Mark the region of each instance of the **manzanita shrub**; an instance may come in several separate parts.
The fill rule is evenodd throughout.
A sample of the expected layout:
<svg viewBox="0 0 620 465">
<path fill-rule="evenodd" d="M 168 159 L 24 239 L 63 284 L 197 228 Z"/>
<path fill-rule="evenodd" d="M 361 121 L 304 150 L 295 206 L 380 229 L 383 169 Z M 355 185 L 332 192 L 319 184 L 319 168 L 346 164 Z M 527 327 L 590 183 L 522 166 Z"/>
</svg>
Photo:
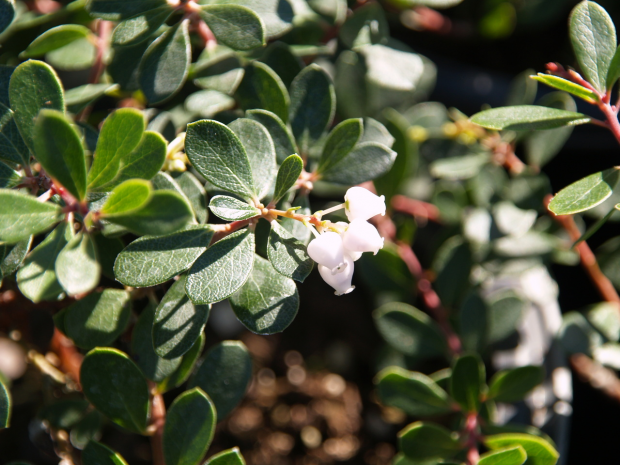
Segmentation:
<svg viewBox="0 0 620 465">
<path fill-rule="evenodd" d="M 570 35 L 578 70 L 550 62 L 545 73 L 526 72 L 515 80 L 505 107 L 484 110 L 470 117 L 427 99 L 438 71 L 431 61 L 390 36 L 387 11 L 452 7 L 460 1 L 230 0 L 77 0 L 70 2 L 0 2 L 0 283 L 20 298 L 52 309 L 57 369 L 24 338 L 30 361 L 62 394 L 41 404 L 39 413 L 64 464 L 123 465 L 125 459 L 99 440 L 112 423 L 127 433 L 149 436 L 156 465 L 244 464 L 239 448 L 209 454 L 216 427 L 242 400 L 253 376 L 253 359 L 242 341 L 209 342 L 203 333 L 213 304 L 227 299 L 238 320 L 251 332 L 266 336 L 287 330 L 301 307 L 298 288 L 313 271 L 322 275 L 326 295 L 333 291 L 345 306 L 355 281 L 376 307 L 374 322 L 386 345 L 377 356 L 376 395 L 383 408 L 400 411 L 415 421 L 400 431 L 394 464 L 555 465 L 566 444 L 566 428 L 556 427 L 570 418 L 570 357 L 620 370 L 620 309 L 617 237 L 600 249 L 600 268 L 586 241 L 620 210 L 617 167 L 588 175 L 551 196 L 549 180 L 539 170 L 558 153 L 577 124 L 595 124 L 609 129 L 620 143 L 619 103 L 612 105 L 612 93 L 620 77 L 620 56 L 615 27 L 605 9 L 590 0 L 579 3 L 570 14 Z M 575 265 L 581 263 L 601 294 L 602 303 L 561 316 L 550 264 Z M 9 428 L 12 410 L 11 377 L 0 376 L 0 427 Z M 573 96 L 599 108 L 604 121 L 577 111 Z M 597 219 L 586 232 L 579 214 L 584 211 Z M 538 81 L 556 90 L 536 100 Z M 510 404 L 516 404 L 522 422 L 510 422 Z"/>
</svg>

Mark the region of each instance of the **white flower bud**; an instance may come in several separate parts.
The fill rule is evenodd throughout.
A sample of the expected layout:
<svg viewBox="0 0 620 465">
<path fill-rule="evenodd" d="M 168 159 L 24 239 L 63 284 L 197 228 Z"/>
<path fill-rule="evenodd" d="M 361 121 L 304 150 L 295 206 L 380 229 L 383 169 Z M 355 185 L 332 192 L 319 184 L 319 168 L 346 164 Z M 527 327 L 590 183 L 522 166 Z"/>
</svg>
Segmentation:
<svg viewBox="0 0 620 465">
<path fill-rule="evenodd" d="M 340 295 L 347 294 L 354 290 L 355 286 L 351 285 L 354 268 L 353 262 L 351 258 L 345 255 L 345 266 L 341 272 L 334 274 L 328 267 L 321 265 L 318 266 L 319 273 L 326 283 L 335 289 L 335 295 Z"/>
<path fill-rule="evenodd" d="M 350 222 L 357 219 L 367 220 L 379 214 L 384 215 L 386 210 L 385 197 L 376 195 L 364 188 L 356 186 L 348 189 L 345 195 L 345 212 Z"/>
<path fill-rule="evenodd" d="M 337 273 L 342 271 L 346 265 L 344 255 L 344 251 L 342 239 L 340 235 L 334 232 L 329 231 L 322 234 L 310 242 L 307 248 L 308 255 L 317 263 L 330 269 L 332 273 Z"/>
<path fill-rule="evenodd" d="M 345 254 L 351 254 L 351 252 L 372 252 L 376 255 L 381 248 L 383 248 L 384 240 L 379 234 L 377 230 L 373 225 L 366 221 L 361 219 L 355 219 L 350 224 L 348 228 L 343 235 L 343 245 L 345 250 Z"/>
</svg>

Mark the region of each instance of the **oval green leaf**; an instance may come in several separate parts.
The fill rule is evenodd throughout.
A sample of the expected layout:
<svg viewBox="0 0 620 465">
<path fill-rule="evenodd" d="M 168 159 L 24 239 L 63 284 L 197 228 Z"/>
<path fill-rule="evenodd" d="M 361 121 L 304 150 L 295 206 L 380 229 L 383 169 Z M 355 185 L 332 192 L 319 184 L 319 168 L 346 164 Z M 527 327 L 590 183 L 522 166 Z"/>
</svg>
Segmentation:
<svg viewBox="0 0 620 465">
<path fill-rule="evenodd" d="M 194 305 L 188 298 L 185 291 L 186 277 L 183 275 L 172 285 L 156 309 L 152 331 L 152 343 L 155 351 L 160 357 L 170 360 L 181 356 L 190 350 L 202 333 L 211 309 L 211 305 Z"/>
<path fill-rule="evenodd" d="M 82 455 L 82 461 L 83 465 L 127 465 L 126 461 L 124 460 L 122 456 L 106 446 L 100 443 L 94 441 L 90 441 L 83 450 Z"/>
<path fill-rule="evenodd" d="M 300 282 L 304 281 L 313 269 L 314 261 L 307 255 L 307 247 L 276 221 L 271 223 L 267 249 L 268 257 L 274 269 L 279 273 Z"/>
<path fill-rule="evenodd" d="M 199 388 L 194 388 L 178 396 L 168 410 L 163 435 L 163 452 L 166 465 L 195 465 L 199 464 L 210 445 L 215 431 L 217 415 L 213 403 L 205 393 Z"/>
<path fill-rule="evenodd" d="M 277 203 L 296 183 L 303 169 L 304 165 L 303 160 L 296 154 L 292 154 L 283 161 L 278 171 L 276 179 L 276 183 L 272 202 Z"/>
<path fill-rule="evenodd" d="M 351 152 L 361 138 L 364 128 L 362 118 L 356 118 L 354 119 L 348 119 L 338 124 L 330 133 L 325 143 L 318 167 L 317 172 L 327 171 L 330 167 L 335 165 L 347 155 Z"/>
<path fill-rule="evenodd" d="M 465 355 L 458 358 L 452 369 L 452 374 L 450 380 L 450 394 L 466 413 L 474 413 L 478 411 L 480 407 L 480 398 L 484 388 L 485 379 L 485 368 L 483 363 L 478 355 Z"/>
<path fill-rule="evenodd" d="M 99 282 L 101 271 L 101 267 L 97 259 L 97 255 L 94 243 L 90 235 L 81 232 L 71 239 L 59 254 L 55 264 L 56 275 L 59 282 L 68 295 L 73 295 L 84 294 L 94 289 Z"/>
<path fill-rule="evenodd" d="M 5 189 L 0 189 L 0 241 L 8 243 L 16 243 L 26 239 L 30 236 L 40 233 L 47 230 L 61 219 L 61 210 L 59 206 L 48 202 L 39 202 L 36 197 L 16 191 Z"/>
<path fill-rule="evenodd" d="M 238 319 L 251 331 L 258 334 L 267 335 L 274 334 L 282 331 L 290 325 L 297 314 L 299 306 L 299 297 L 295 283 L 290 279 L 278 273 L 269 261 L 264 259 L 257 254 L 254 259 L 254 265 L 249 278 L 243 286 L 230 297 L 230 303 Z"/>
<path fill-rule="evenodd" d="M 114 30 L 112 36 L 112 43 L 115 45 L 126 46 L 130 46 L 138 44 L 146 40 L 162 26 L 174 11 L 168 4 L 146 11 L 120 22 Z"/>
<path fill-rule="evenodd" d="M 243 6 L 227 4 L 229 5 L 205 5 L 201 7 L 200 16 L 207 24 L 219 42 L 238 50 L 248 50 L 264 46 L 266 41 L 264 25 L 258 15 L 248 8 Z"/>
<path fill-rule="evenodd" d="M 246 111 L 246 117 L 257 121 L 264 125 L 270 134 L 275 146 L 277 162 L 281 163 L 290 155 L 298 152 L 294 139 L 289 129 L 277 115 L 269 111 L 260 109 L 255 109 Z"/>
<path fill-rule="evenodd" d="M 223 195 L 213 196 L 209 205 L 209 209 L 218 217 L 224 220 L 231 221 L 243 220 L 255 217 L 261 214 L 261 211 L 245 202 L 239 200 L 235 198 Z"/>
<path fill-rule="evenodd" d="M 198 387 L 208 394 L 215 405 L 218 421 L 222 420 L 231 412 L 244 396 L 252 375 L 252 360 L 246 347 L 241 341 L 223 341 L 210 349 L 196 373 L 190 380 L 189 387 Z"/>
<path fill-rule="evenodd" d="M 186 285 L 187 296 L 196 304 L 207 304 L 214 303 L 229 297 L 245 284 L 251 273 L 254 261 L 255 235 L 247 229 L 234 233 L 217 242 L 199 257 L 189 270 Z"/>
<path fill-rule="evenodd" d="M 588 123 L 592 119 L 586 115 L 580 113 L 552 108 L 533 105 L 523 105 L 521 106 L 514 106 L 497 108 L 480 112 L 472 116 L 470 120 L 479 125 L 488 129 L 522 131 L 550 129 L 566 126 L 571 126 Z"/>
<path fill-rule="evenodd" d="M 256 109 L 260 109 L 271 112 L 276 115 L 285 123 L 288 119 L 288 113 L 290 102 L 288 90 L 278 75 L 267 65 L 258 61 L 254 61 L 246 66 L 244 76 L 236 92 L 236 96 L 239 101 L 240 106 L 245 110 Z"/>
<path fill-rule="evenodd" d="M 80 381 L 86 398 L 102 413 L 115 423 L 133 432 L 142 433 L 146 431 L 149 408 L 149 395 L 147 382 L 136 365 L 123 352 L 110 348 L 96 348 L 89 352 L 83 360 L 80 372 Z"/>
<path fill-rule="evenodd" d="M 356 185 L 371 180 L 388 172 L 392 167 L 397 156 L 396 152 L 380 143 L 372 142 L 365 142 L 360 144 L 337 163 L 333 165 L 321 174 L 321 179 L 330 182 L 347 185 Z"/>
<path fill-rule="evenodd" d="M 495 400 L 499 402 L 516 402 L 523 399 L 527 393 L 544 381 L 545 375 L 545 371 L 543 367 L 537 366 L 524 366 L 508 370 L 498 372 L 491 380 L 489 390 L 487 397 Z"/>
<path fill-rule="evenodd" d="M 245 465 L 246 463 L 238 448 L 234 446 L 234 448 L 226 450 L 214 455 L 208 459 L 205 465 Z"/>
<path fill-rule="evenodd" d="M 135 287 L 147 287 L 157 285 L 169 280 L 188 269 L 207 248 L 213 236 L 213 231 L 207 226 L 190 225 L 186 230 L 159 237 L 144 236 L 129 244 L 118 256 L 114 264 L 114 274 L 117 280 L 125 285 Z"/>
<path fill-rule="evenodd" d="M 484 443 L 489 449 L 496 450 L 518 445 L 522 446 L 527 454 L 527 460 L 524 465 L 555 465 L 559 457 L 558 453 L 549 442 L 539 437 L 526 434 L 512 433 L 505 433 L 486 437 Z"/>
<path fill-rule="evenodd" d="M 557 215 L 561 215 L 572 214 L 588 210 L 600 204 L 610 197 L 620 178 L 620 170 L 616 168 L 612 168 L 607 170 L 590 175 L 566 187 L 553 197 L 548 207 L 550 211 Z"/>
<path fill-rule="evenodd" d="M 65 24 L 49 29 L 32 41 L 25 50 L 20 54 L 20 58 L 31 58 L 40 56 L 69 44 L 79 39 L 87 38 L 93 34 L 87 27 L 77 24 Z"/>
<path fill-rule="evenodd" d="M 457 439 L 452 434 L 449 430 L 442 426 L 429 423 L 417 422 L 408 426 L 398 433 L 400 449 L 409 459 L 421 461 L 436 458 L 449 458 L 453 456 L 463 447 Z"/>
<path fill-rule="evenodd" d="M 105 202 L 100 211 L 101 215 L 106 219 L 128 215 L 131 215 L 141 208 L 145 206 L 151 198 L 152 194 L 152 187 L 150 182 L 144 180 L 132 179 L 124 182 L 115 188 Z"/>
<path fill-rule="evenodd" d="M 128 324 L 131 313 L 131 303 L 129 293 L 118 289 L 106 289 L 102 292 L 95 292 L 72 304 L 68 309 L 64 319 L 64 328 L 67 334 L 80 348 L 89 349 L 99 346 L 106 346 L 112 344 L 124 331 Z"/>
<path fill-rule="evenodd" d="M 488 452 L 482 455 L 477 465 L 522 465 L 527 459 L 527 454 L 521 445 L 492 452 Z"/>
<path fill-rule="evenodd" d="M 408 371 L 398 367 L 390 367 L 381 371 L 374 379 L 381 402 L 386 405 L 398 408 L 410 415 L 423 417 L 444 414 L 451 411 L 451 403 L 447 393 L 435 382 L 427 376 L 421 373 Z"/>
</svg>

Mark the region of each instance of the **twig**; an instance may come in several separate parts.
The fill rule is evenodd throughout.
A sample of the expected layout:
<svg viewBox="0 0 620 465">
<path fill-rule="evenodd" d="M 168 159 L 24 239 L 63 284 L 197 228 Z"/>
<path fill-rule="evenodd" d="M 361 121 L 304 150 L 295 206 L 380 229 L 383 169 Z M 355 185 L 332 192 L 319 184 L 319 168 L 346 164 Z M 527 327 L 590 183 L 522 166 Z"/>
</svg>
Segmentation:
<svg viewBox="0 0 620 465">
<path fill-rule="evenodd" d="M 602 272 L 597 262 L 596 257 L 588 245 L 586 241 L 581 241 L 575 248 L 579 254 L 582 265 L 586 272 L 597 289 L 602 298 L 606 301 L 620 304 L 620 297 L 612 283 Z M 576 242 L 581 237 L 581 233 L 575 223 L 573 216 L 569 215 L 561 215 L 557 216 L 549 211 L 550 215 L 567 231 L 572 242 Z M 552 197 L 550 194 L 544 201 L 547 209 Z"/>
<path fill-rule="evenodd" d="M 403 195 L 395 195 L 391 200 L 391 205 L 394 210 L 399 212 L 408 214 L 414 217 L 422 218 L 439 223 L 441 221 L 439 209 L 435 205 L 418 200 L 412 199 Z"/>
<path fill-rule="evenodd" d="M 609 397 L 615 401 L 620 402 L 620 381 L 614 371 L 603 366 L 589 357 L 583 354 L 574 354 L 569 359 L 572 367 L 586 383 L 587 382 L 596 389 L 600 390 Z"/>
<path fill-rule="evenodd" d="M 166 465 L 165 462 L 163 452 L 163 435 L 166 418 L 166 413 L 164 401 L 162 395 L 158 393 L 153 395 L 151 406 L 151 423 L 149 427 L 149 431 L 151 433 L 151 445 L 153 464 L 156 465 Z"/>
<path fill-rule="evenodd" d="M 478 447 L 479 436 L 477 431 L 478 427 L 478 414 L 475 412 L 468 414 L 466 419 L 464 432 L 467 437 L 467 442 L 466 446 L 468 450 L 466 462 L 467 465 L 477 465 L 480 459 Z"/>
<path fill-rule="evenodd" d="M 445 336 L 450 350 L 454 356 L 458 356 L 462 351 L 462 345 L 459 337 L 453 329 L 448 317 L 448 312 L 443 306 L 439 297 L 432 287 L 431 283 L 426 276 L 420 263 L 417 257 L 409 245 L 402 242 L 396 242 L 400 256 L 417 282 L 417 286 L 425 305 L 432 313 Z"/>
<path fill-rule="evenodd" d="M 73 343 L 56 328 L 55 327 L 53 336 L 50 344 L 50 348 L 58 357 L 60 361 L 60 367 L 64 373 L 68 374 L 78 386 L 80 381 L 80 370 L 83 358 L 83 355 L 79 353 Z"/>
<path fill-rule="evenodd" d="M 111 21 L 99 20 L 97 27 L 98 36 L 96 40 L 96 55 L 95 62 L 92 68 L 88 83 L 90 84 L 94 84 L 98 83 L 105 68 L 104 57 L 107 50 L 109 40 L 112 32 L 113 24 Z M 88 105 L 77 115 L 76 120 L 84 123 L 88 118 L 92 109 L 92 105 Z"/>
</svg>

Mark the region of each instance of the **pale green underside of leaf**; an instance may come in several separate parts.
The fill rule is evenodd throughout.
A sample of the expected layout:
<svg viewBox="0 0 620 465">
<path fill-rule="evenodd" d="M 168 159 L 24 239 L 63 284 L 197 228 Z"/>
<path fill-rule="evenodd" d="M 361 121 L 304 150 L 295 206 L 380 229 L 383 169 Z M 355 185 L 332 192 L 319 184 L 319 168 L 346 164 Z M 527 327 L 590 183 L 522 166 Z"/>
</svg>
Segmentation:
<svg viewBox="0 0 620 465">
<path fill-rule="evenodd" d="M 48 229 L 61 219 L 61 210 L 59 206 L 46 202 L 38 202 L 35 197 L 15 191 L 7 189 L 0 189 L 0 241 L 10 243 L 17 243 L 27 238 L 31 235 L 35 235 Z"/>
<path fill-rule="evenodd" d="M 551 129 L 566 126 L 585 124 L 590 122 L 591 118 L 583 114 L 559 109 L 530 105 L 503 107 L 484 111 L 474 115 L 469 119 L 473 122 L 488 129 L 523 131 L 532 130 Z"/>
<path fill-rule="evenodd" d="M 229 196 L 220 195 L 212 198 L 209 205 L 209 209 L 218 217 L 227 221 L 237 221 L 252 218 L 261 214 L 260 210 L 244 202 Z"/>
<path fill-rule="evenodd" d="M 614 168 L 590 175 L 568 186 L 555 195 L 549 205 L 549 210 L 558 215 L 573 214 L 590 209 L 600 204 L 611 195 L 620 178 L 620 170 Z"/>
</svg>

